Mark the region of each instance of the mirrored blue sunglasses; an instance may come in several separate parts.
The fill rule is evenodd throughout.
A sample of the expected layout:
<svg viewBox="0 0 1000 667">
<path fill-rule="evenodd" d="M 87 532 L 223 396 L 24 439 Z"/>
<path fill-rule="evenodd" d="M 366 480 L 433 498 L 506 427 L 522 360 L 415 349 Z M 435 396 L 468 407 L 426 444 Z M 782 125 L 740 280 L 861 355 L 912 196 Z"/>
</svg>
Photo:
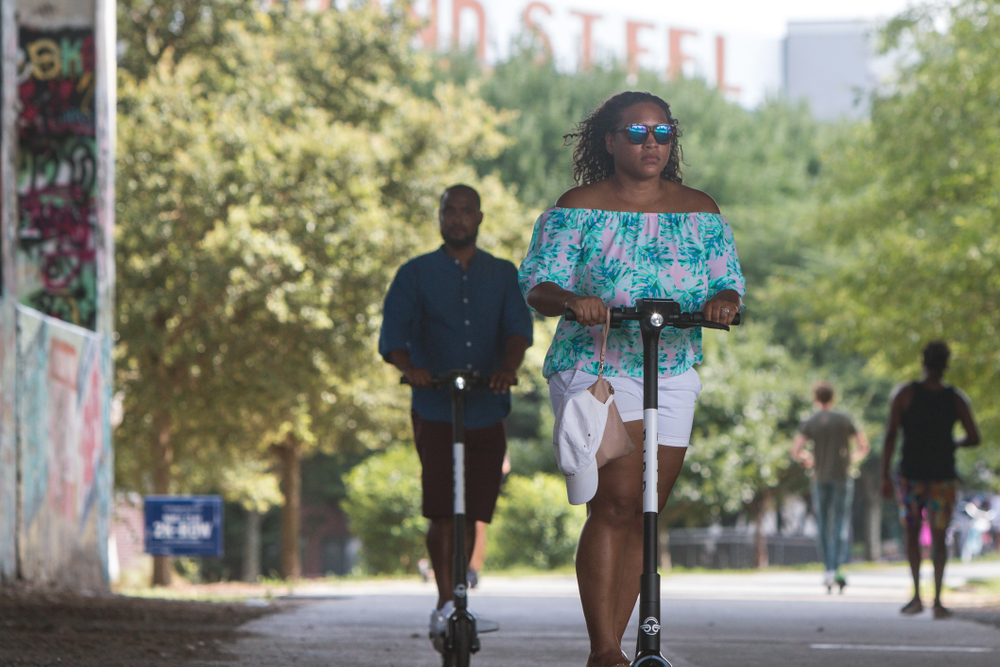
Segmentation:
<svg viewBox="0 0 1000 667">
<path fill-rule="evenodd" d="M 653 126 L 649 126 L 637 123 L 621 126 L 613 129 L 614 132 L 625 131 L 630 142 L 634 144 L 641 144 L 645 142 L 648 135 L 651 131 L 656 142 L 661 145 L 669 143 L 673 135 L 674 127 L 668 124 L 660 124 Z"/>
</svg>

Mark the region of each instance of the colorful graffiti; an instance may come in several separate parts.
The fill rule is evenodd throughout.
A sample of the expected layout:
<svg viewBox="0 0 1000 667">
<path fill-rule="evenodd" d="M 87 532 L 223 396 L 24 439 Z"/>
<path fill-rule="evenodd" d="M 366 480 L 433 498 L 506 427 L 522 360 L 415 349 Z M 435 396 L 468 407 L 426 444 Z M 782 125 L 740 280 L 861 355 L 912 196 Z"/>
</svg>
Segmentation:
<svg viewBox="0 0 1000 667">
<path fill-rule="evenodd" d="M 93 29 L 70 29 L 45 32 L 21 28 L 18 79 L 20 103 L 17 184 L 19 203 L 17 282 L 19 301 L 48 315 L 94 330 L 97 310 L 97 279 L 96 256 L 99 243 L 97 219 L 97 157 L 95 137 L 95 46 Z"/>
<path fill-rule="evenodd" d="M 110 400 L 110 348 L 103 337 L 37 314 L 19 305 L 17 421 L 20 435 L 20 514 L 18 549 L 20 554 L 21 576 L 32 581 L 88 580 L 92 586 L 101 586 L 107 569 L 107 549 L 111 496 L 112 455 L 109 420 Z"/>
</svg>

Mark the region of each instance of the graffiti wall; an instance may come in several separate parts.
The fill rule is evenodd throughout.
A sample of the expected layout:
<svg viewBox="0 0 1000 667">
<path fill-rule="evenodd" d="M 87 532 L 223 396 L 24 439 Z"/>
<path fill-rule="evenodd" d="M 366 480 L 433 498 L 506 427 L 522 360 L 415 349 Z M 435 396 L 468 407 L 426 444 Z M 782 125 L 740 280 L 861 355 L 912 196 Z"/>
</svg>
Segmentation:
<svg viewBox="0 0 1000 667">
<path fill-rule="evenodd" d="M 95 107 L 96 78 L 95 63 L 95 35 L 93 29 L 34 30 L 22 27 L 19 31 L 17 84 L 21 109 L 18 125 L 17 190 L 18 200 L 18 236 L 17 277 L 19 301 L 47 315 L 94 330 L 97 312 L 97 254 L 100 243 L 97 210 L 97 169 Z"/>
<path fill-rule="evenodd" d="M 20 474 L 18 547 L 21 578 L 39 583 L 68 584 L 84 588 L 106 587 L 108 530 L 111 505 L 111 480 L 113 459 L 110 428 L 110 379 L 105 369 L 110 368 L 110 347 L 104 337 L 18 306 L 18 367 L 17 418 L 19 429 L 19 470 Z"/>
<path fill-rule="evenodd" d="M 0 305 L 0 586 L 16 581 L 78 589 L 106 589 L 113 468 L 110 418 L 113 332 L 115 43 L 116 3 L 112 0 L 4 0 L 0 5 L 2 75 L 0 79 Z"/>
</svg>

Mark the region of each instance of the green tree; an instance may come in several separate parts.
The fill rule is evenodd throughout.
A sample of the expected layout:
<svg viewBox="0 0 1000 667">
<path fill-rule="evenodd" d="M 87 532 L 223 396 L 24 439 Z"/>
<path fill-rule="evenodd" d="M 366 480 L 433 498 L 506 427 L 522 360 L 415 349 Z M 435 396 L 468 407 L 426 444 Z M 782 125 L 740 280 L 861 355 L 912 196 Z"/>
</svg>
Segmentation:
<svg viewBox="0 0 1000 667">
<path fill-rule="evenodd" d="M 984 444 L 979 451 L 962 452 L 960 459 L 967 474 L 978 459 L 987 459 L 994 471 L 1000 469 L 1000 404 L 996 400 L 996 378 L 1000 369 L 996 314 L 1000 309 L 1000 162 L 1000 61 L 995 57 L 1000 40 L 1000 1 L 964 0 L 953 5 L 916 8 L 893 20 L 882 35 L 885 49 L 900 49 L 906 56 L 893 83 L 873 95 L 871 122 L 857 127 L 832 156 L 826 169 L 828 206 L 824 209 L 817 235 L 833 239 L 827 261 L 814 270 L 815 282 L 803 282 L 811 293 L 807 301 L 823 310 L 805 313 L 819 339 L 833 340 L 869 359 L 870 370 L 896 381 L 919 376 L 919 350 L 929 339 L 946 339 L 954 352 L 948 379 L 967 391 L 981 424 Z"/>
<path fill-rule="evenodd" d="M 421 513 L 420 461 L 411 442 L 392 446 L 383 452 L 372 456 L 353 468 L 345 480 L 347 496 L 343 506 L 351 522 L 352 533 L 358 537 L 362 544 L 360 555 L 363 566 L 369 573 L 415 573 L 419 558 L 426 557 L 425 536 L 428 523 Z"/>
<path fill-rule="evenodd" d="M 562 192 L 572 186 L 572 148 L 565 145 L 564 136 L 610 96 L 627 89 L 648 90 L 666 99 L 681 124 L 683 148 L 689 163 L 682 165 L 685 182 L 712 195 L 723 207 L 774 204 L 803 197 L 810 189 L 818 172 L 823 133 L 804 105 L 793 106 L 780 99 L 769 100 L 753 111 L 731 102 L 701 79 L 664 80 L 654 72 L 642 71 L 634 83 L 629 83 L 625 69 L 615 65 L 597 67 L 587 72 L 561 72 L 550 62 L 539 62 L 538 52 L 527 47 L 486 73 L 465 53 L 438 61 L 436 80 L 460 82 L 478 81 L 480 95 L 495 108 L 510 110 L 517 116 L 504 130 L 514 141 L 495 158 L 478 161 L 481 173 L 498 173 L 504 182 L 516 187 L 519 199 L 530 207 L 550 207 Z"/>
<path fill-rule="evenodd" d="M 543 570 L 556 568 L 573 562 L 580 533 L 586 518 L 585 507 L 567 505 L 565 482 L 563 476 L 537 473 L 530 477 L 511 474 L 504 483 L 504 491 L 498 500 L 495 519 L 490 529 L 490 548 L 487 555 L 488 563 L 494 567 L 508 567 L 516 565 L 525 565 Z"/>
<path fill-rule="evenodd" d="M 729 333 L 706 332 L 705 363 L 699 370 L 705 388 L 699 398 L 689 452 L 665 513 L 664 522 L 668 525 L 683 523 L 689 526 L 705 525 L 745 511 L 756 528 L 757 538 L 756 563 L 761 566 L 767 565 L 767 551 L 760 525 L 764 514 L 782 494 L 790 490 L 803 491 L 805 476 L 789 457 L 791 443 L 801 414 L 807 407 L 808 390 L 804 385 L 809 373 L 792 359 L 784 348 L 769 341 L 770 333 L 766 324 L 752 324 L 745 328 L 736 327 Z"/>
<path fill-rule="evenodd" d="M 117 244 L 119 321 L 118 380 L 127 414 L 118 434 L 117 473 L 121 486 L 164 493 L 204 488 L 245 457 L 275 457 L 283 481 L 283 574 L 298 574 L 297 538 L 301 456 L 313 450 L 377 449 L 402 436 L 407 421 L 396 389 L 374 351 L 382 295 L 397 266 L 417 249 L 433 248 L 436 229 L 431 217 L 442 187 L 460 179 L 481 187 L 491 225 L 483 241 L 509 254 L 521 241 L 519 205 L 495 179 L 478 179 L 469 163 L 497 152 L 505 141 L 496 128 L 505 120 L 463 87 L 439 84 L 430 98 L 416 97 L 399 84 L 403 77 L 420 78 L 425 62 L 408 48 L 413 30 L 401 8 L 392 11 L 366 6 L 342 12 L 250 14 L 221 24 L 210 47 L 180 56 L 167 45 L 145 79 L 123 72 L 120 80 Z M 161 584 L 168 572 L 164 564 L 157 569 Z"/>
<path fill-rule="evenodd" d="M 513 142 L 494 159 L 477 161 L 481 173 L 495 173 L 514 190 L 525 206 L 543 208 L 552 205 L 561 193 L 572 186 L 572 149 L 562 138 L 610 95 L 631 88 L 653 91 L 668 101 L 681 123 L 685 182 L 714 196 L 733 225 L 748 286 L 749 327 L 784 317 L 782 309 L 772 306 L 764 286 L 774 276 L 803 266 L 803 245 L 812 226 L 806 224 L 814 210 L 813 193 L 823 153 L 836 131 L 814 122 L 806 107 L 774 99 L 751 111 L 738 106 L 701 80 L 686 79 L 670 82 L 651 72 L 640 72 L 635 83 L 628 83 L 626 70 L 614 65 L 595 68 L 588 72 L 561 72 L 550 62 L 540 62 L 538 51 L 528 47 L 486 72 L 467 53 L 438 60 L 436 80 L 478 83 L 481 96 L 494 106 L 518 114 L 504 129 Z M 515 429 L 533 423 L 539 431 L 533 438 L 519 429 L 511 447 L 513 470 L 529 474 L 555 462 L 541 453 L 550 454 L 550 422 L 544 423 L 539 414 L 548 412 L 544 383 L 539 381 L 516 402 L 511 420 Z M 539 336 L 537 346 L 539 365 L 549 336 Z M 799 334 L 788 340 L 806 349 Z M 791 323 L 784 322 L 781 331 L 791 330 Z"/>
<path fill-rule="evenodd" d="M 253 16 L 260 4 L 259 0 L 120 0 L 116 3 L 118 40 L 125 47 L 118 61 L 118 67 L 138 79 L 146 79 L 165 52 L 171 54 L 173 58 L 179 59 L 190 53 L 207 54 L 227 40 L 225 24 L 230 20 L 243 21 Z"/>
</svg>

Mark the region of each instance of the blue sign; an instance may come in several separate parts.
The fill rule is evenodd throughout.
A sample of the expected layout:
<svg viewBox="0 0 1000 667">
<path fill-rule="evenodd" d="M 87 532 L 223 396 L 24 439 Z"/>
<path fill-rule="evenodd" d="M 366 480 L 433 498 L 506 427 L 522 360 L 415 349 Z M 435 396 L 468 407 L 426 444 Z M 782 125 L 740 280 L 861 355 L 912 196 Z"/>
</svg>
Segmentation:
<svg viewBox="0 0 1000 667">
<path fill-rule="evenodd" d="M 144 500 L 145 530 L 145 553 L 156 556 L 186 556 L 223 557 L 223 508 L 220 496 L 165 496 L 147 496 Z"/>
</svg>

